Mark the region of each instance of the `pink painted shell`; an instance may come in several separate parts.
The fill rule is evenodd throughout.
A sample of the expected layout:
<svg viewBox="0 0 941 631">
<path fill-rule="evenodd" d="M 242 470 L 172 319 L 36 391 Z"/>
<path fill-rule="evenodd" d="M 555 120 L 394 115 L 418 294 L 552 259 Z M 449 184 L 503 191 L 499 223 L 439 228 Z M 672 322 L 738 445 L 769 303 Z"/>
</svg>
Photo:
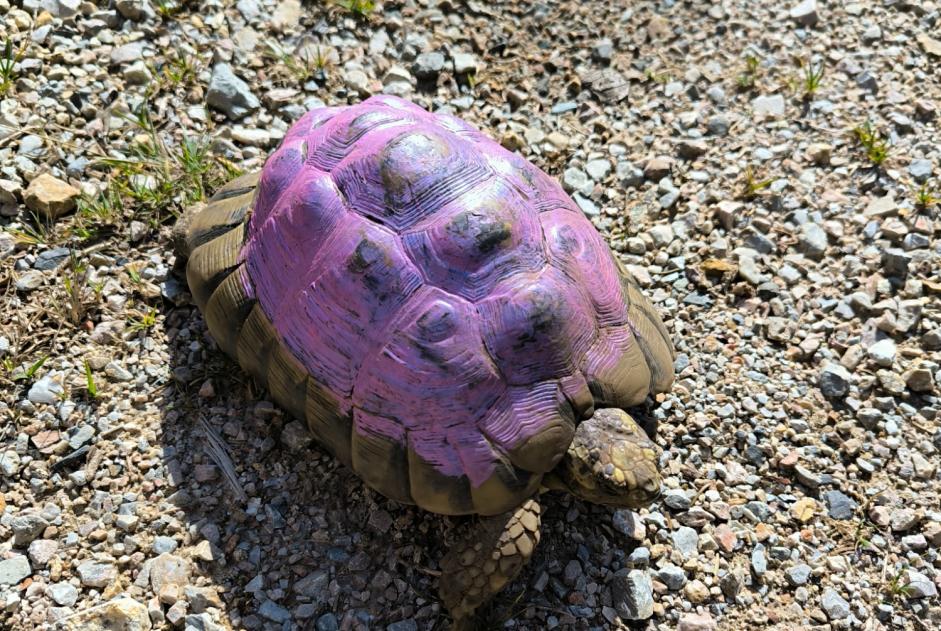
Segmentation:
<svg viewBox="0 0 941 631">
<path fill-rule="evenodd" d="M 445 514 L 500 513 L 528 498 L 565 452 L 577 423 L 599 406 L 625 407 L 641 403 L 649 393 L 666 390 L 672 379 L 672 348 L 662 322 L 599 234 L 552 178 L 456 117 L 432 114 L 399 98 L 378 95 L 356 106 L 314 109 L 294 124 L 257 179 L 235 260 L 229 263 L 240 316 L 216 316 L 218 333 L 207 310 L 224 283 L 201 293 L 210 328 L 249 371 L 268 383 L 279 403 L 306 421 L 316 438 L 375 488 L 390 497 Z M 220 194 L 223 201 L 245 190 Z"/>
</svg>

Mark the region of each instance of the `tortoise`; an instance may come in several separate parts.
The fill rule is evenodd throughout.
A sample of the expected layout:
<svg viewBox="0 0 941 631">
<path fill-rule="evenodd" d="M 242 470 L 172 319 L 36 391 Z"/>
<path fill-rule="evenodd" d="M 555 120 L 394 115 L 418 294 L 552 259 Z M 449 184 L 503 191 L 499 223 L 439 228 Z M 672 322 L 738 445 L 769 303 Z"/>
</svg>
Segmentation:
<svg viewBox="0 0 941 631">
<path fill-rule="evenodd" d="M 315 108 L 299 118 L 260 171 L 242 176 L 222 187 L 201 211 L 181 219 L 188 286 L 216 344 L 268 389 L 276 404 L 306 424 L 316 441 L 383 496 L 439 514 L 480 516 L 440 561 L 439 593 L 452 618 L 462 625 L 523 568 L 539 540 L 541 490 L 561 490 L 593 503 L 637 508 L 656 500 L 660 491 L 657 446 L 625 410 L 670 387 L 674 350 L 665 326 L 632 277 L 578 207 L 550 176 L 455 116 L 431 113 L 402 99 L 381 94 L 354 106 Z"/>
</svg>

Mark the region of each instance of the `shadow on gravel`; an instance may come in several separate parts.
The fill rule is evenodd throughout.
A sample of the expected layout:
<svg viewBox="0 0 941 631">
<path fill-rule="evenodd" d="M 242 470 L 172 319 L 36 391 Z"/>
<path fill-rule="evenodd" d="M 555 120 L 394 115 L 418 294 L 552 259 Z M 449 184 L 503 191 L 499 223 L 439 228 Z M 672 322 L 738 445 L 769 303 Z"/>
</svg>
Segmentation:
<svg viewBox="0 0 941 631">
<path fill-rule="evenodd" d="M 436 567 L 456 526 L 471 518 L 449 519 L 394 502 L 368 489 L 356 476 L 315 445 L 305 446 L 286 426 L 292 421 L 265 398 L 267 394 L 214 345 L 196 306 L 186 305 L 167 310 L 165 322 L 173 378 L 163 394 L 161 440 L 170 488 L 165 492 L 186 525 L 197 574 L 209 577 L 224 602 L 225 619 L 233 628 L 256 629 L 447 629 L 451 626 L 437 599 Z M 530 566 L 481 614 L 479 628 L 546 629 L 556 622 L 575 630 L 612 624 L 601 612 L 620 596 L 611 572 L 626 565 L 627 556 L 637 543 L 624 533 L 635 529 L 627 511 L 620 513 L 553 494 L 544 497 L 543 539 Z"/>
</svg>

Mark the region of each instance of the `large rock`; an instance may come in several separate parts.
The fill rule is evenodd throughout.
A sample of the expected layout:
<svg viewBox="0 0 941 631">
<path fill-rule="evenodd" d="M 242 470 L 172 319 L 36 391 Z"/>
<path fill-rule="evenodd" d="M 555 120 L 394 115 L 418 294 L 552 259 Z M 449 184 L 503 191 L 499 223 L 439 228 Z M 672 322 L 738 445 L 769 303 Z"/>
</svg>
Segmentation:
<svg viewBox="0 0 941 631">
<path fill-rule="evenodd" d="M 259 100 L 252 92 L 248 84 L 234 74 L 230 66 L 224 63 L 219 63 L 214 66 L 206 98 L 208 105 L 226 114 L 229 119 L 236 120 L 241 119 L 260 106 Z"/>
<path fill-rule="evenodd" d="M 817 4 L 816 0 L 804 0 L 790 10 L 790 17 L 803 26 L 812 26 L 818 23 L 819 17 L 817 10 Z"/>
<path fill-rule="evenodd" d="M 818 382 L 821 390 L 824 395 L 828 397 L 844 397 L 848 392 L 852 378 L 849 372 L 844 367 L 839 364 L 829 362 L 823 366 L 819 375 Z"/>
<path fill-rule="evenodd" d="M 117 575 L 117 568 L 113 565 L 105 563 L 99 563 L 92 561 L 87 561 L 80 564 L 76 569 L 83 586 L 101 588 L 108 586 Z"/>
<path fill-rule="evenodd" d="M 31 575 L 31 568 L 28 560 L 26 556 L 19 555 L 11 558 L 0 561 L 0 585 L 14 585 Z"/>
<path fill-rule="evenodd" d="M 68 631 L 149 631 L 152 627 L 151 621 L 146 606 L 128 597 L 121 597 L 101 605 L 89 609 L 67 620 L 64 628 Z"/>
<path fill-rule="evenodd" d="M 75 208 L 77 199 L 81 192 L 67 183 L 48 174 L 44 173 L 34 179 L 27 188 L 24 197 L 24 202 L 28 208 L 49 219 L 55 219 L 67 213 Z"/>
<path fill-rule="evenodd" d="M 24 547 L 28 545 L 41 534 L 48 525 L 47 521 L 37 514 L 24 512 L 13 517 L 10 523 L 11 528 L 14 534 L 14 538 L 13 543 L 15 547 Z"/>
<path fill-rule="evenodd" d="M 616 573 L 612 586 L 612 599 L 614 607 L 621 618 L 627 620 L 645 620 L 652 616 L 654 607 L 652 582 L 650 578 L 644 571 L 636 570 L 621 570 Z"/>
<path fill-rule="evenodd" d="M 172 554 L 164 553 L 152 560 L 150 567 L 150 582 L 154 593 L 158 593 L 166 585 L 177 585 L 183 588 L 189 584 L 192 568 L 188 560 Z"/>
</svg>

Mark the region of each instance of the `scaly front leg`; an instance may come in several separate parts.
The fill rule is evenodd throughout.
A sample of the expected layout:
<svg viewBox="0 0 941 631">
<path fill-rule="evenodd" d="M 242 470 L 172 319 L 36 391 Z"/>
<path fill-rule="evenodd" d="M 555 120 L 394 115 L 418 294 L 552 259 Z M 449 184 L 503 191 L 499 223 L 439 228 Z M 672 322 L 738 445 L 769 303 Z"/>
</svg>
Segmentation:
<svg viewBox="0 0 941 631">
<path fill-rule="evenodd" d="M 466 628 L 475 610 L 488 601 L 508 583 L 514 579 L 529 560 L 540 538 L 540 507 L 536 499 L 529 499 L 517 508 L 501 515 L 481 518 L 475 525 L 441 560 L 440 597 L 454 620 L 453 629 Z"/>
</svg>

